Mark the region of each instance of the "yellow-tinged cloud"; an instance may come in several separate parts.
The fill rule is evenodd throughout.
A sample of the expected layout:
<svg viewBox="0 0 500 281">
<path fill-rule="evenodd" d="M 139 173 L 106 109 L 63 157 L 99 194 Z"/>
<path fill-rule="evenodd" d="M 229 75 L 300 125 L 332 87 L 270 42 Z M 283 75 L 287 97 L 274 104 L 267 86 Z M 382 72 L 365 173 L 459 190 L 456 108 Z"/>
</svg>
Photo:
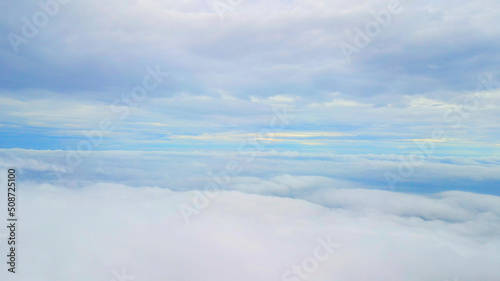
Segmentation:
<svg viewBox="0 0 500 281">
<path fill-rule="evenodd" d="M 320 132 L 300 131 L 298 132 L 290 132 L 266 133 L 262 134 L 258 133 L 243 133 L 229 132 L 208 134 L 206 133 L 198 135 L 179 135 L 169 136 L 169 139 L 184 140 L 216 141 L 241 141 L 247 139 L 253 139 L 274 142 L 295 141 L 310 145 L 317 145 L 322 144 L 316 141 L 311 141 L 314 139 L 334 138 L 336 137 L 353 136 L 352 134 L 348 134 L 337 132 Z"/>
</svg>

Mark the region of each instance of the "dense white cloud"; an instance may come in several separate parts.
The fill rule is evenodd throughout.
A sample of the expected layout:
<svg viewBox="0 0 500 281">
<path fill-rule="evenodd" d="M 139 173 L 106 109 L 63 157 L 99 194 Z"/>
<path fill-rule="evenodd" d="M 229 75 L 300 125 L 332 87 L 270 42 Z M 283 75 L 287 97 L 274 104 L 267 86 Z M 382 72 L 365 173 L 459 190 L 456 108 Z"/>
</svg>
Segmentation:
<svg viewBox="0 0 500 281">
<path fill-rule="evenodd" d="M 309 280 L 441 280 L 496 280 L 500 273 L 497 266 L 500 259 L 500 197 L 455 191 L 436 192 L 450 189 L 450 182 L 457 184 L 453 189 L 473 189 L 495 194 L 485 182 L 496 186 L 500 180 L 497 170 L 500 157 L 429 157 L 409 182 L 420 182 L 413 191 L 430 194 L 422 195 L 373 189 L 387 187 L 382 174 L 388 170 L 397 170 L 398 155 L 345 155 L 263 151 L 249 164 L 247 158 L 226 152 L 175 152 L 97 151 L 86 154 L 81 164 L 58 178 L 54 166 L 64 165 L 68 151 L 1 149 L 0 154 L 0 169 L 16 168 L 18 176 L 19 228 L 19 265 L 18 280 L 110 280 L 123 272 L 137 280 L 292 280 L 294 266 L 312 260 L 320 238 L 336 245 L 325 261 L 319 262 L 317 270 L 311 270 Z M 216 195 L 200 200 L 200 191 L 209 183 L 227 182 Z M 241 172 L 228 178 L 221 173 L 235 159 L 241 164 Z M 183 211 L 186 206 L 198 208 L 190 215 Z M 0 182 L 6 182 L 6 174 L 0 174 Z M 5 231 L 0 231 L 0 240 L 5 238 Z M 7 245 L 2 242 L 0 248 L 2 252 Z M 5 271 L 0 271 L 0 277 L 5 277 Z M 461 187 L 456 181 L 466 182 Z"/>
<path fill-rule="evenodd" d="M 23 181 L 20 185 L 19 269 L 16 280 L 112 280 L 114 272 L 124 272 L 138 280 L 281 280 L 284 273 L 313 255 L 319 239 L 328 240 L 339 246 L 310 275 L 309 280 L 409 280 L 497 280 L 500 273 L 497 265 L 500 261 L 500 198 L 492 196 L 453 192 L 424 196 L 360 189 L 333 189 L 319 198 L 326 207 L 295 199 L 246 194 L 232 191 L 223 191 L 187 225 L 178 211 L 179 205 L 190 202 L 195 194 L 191 192 L 176 192 L 155 187 L 130 187 L 118 184 L 98 183 L 77 189 Z M 2 269 L 0 276 L 5 279 L 6 273 Z M 6 244 L 2 242 L 0 248 L 5 249 Z"/>
</svg>

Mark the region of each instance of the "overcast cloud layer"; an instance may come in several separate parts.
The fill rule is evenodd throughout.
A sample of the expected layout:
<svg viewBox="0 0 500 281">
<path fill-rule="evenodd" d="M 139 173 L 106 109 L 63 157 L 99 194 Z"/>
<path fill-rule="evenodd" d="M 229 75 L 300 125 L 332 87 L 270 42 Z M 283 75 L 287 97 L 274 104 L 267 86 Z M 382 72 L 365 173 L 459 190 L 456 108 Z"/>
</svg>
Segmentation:
<svg viewBox="0 0 500 281">
<path fill-rule="evenodd" d="M 37 0 L 2 4 L 0 29 L 4 35 L 0 45 L 0 129 L 3 148 L 67 149 L 68 145 L 74 148 L 87 133 L 99 129 L 100 121 L 111 119 L 115 126 L 105 129 L 106 137 L 99 149 L 197 149 L 232 148 L 243 134 L 256 133 L 274 116 L 273 109 L 281 110 L 285 107 L 297 117 L 283 129 L 296 135 L 272 139 L 278 150 L 328 151 L 335 153 L 407 153 L 408 142 L 414 139 L 429 139 L 433 128 L 444 127 L 449 134 L 442 144 L 441 155 L 470 155 L 483 156 L 498 153 L 498 52 L 499 48 L 498 1 L 401 1 L 394 4 L 390 1 L 242 1 L 220 18 L 215 7 L 218 1 L 142 1 L 70 1 L 66 4 L 57 4 L 57 12 L 48 17 L 47 24 L 30 33 L 29 27 L 43 11 Z M 131 99 L 131 91 L 141 84 L 153 68 L 159 83 L 138 100 Z M 366 28 L 384 13 L 386 20 L 376 36 L 369 37 L 369 42 L 360 46 L 358 29 L 366 33 Z M 346 57 L 342 49 L 346 44 L 360 49 Z M 34 36 L 22 41 L 23 32 Z M 338 134 L 325 136 L 325 132 Z"/>
</svg>

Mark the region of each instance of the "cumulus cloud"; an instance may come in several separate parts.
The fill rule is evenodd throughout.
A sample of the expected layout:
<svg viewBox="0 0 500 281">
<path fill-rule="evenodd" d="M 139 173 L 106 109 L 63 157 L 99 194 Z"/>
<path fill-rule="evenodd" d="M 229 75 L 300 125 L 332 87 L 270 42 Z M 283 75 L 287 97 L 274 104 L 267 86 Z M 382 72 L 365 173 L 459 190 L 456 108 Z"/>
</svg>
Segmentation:
<svg viewBox="0 0 500 281">
<path fill-rule="evenodd" d="M 313 257 L 319 238 L 337 245 L 325 261 L 320 262 L 315 270 L 301 272 L 310 275 L 307 280 L 440 280 L 495 280 L 500 273 L 498 269 L 500 242 L 500 199 L 493 196 L 454 192 L 426 196 L 360 189 L 337 189 L 321 196 L 316 204 L 297 199 L 249 194 L 231 191 L 222 191 L 187 225 L 178 211 L 178 206 L 192 200 L 194 192 L 177 192 L 156 187 L 131 187 L 119 184 L 98 183 L 75 189 L 57 185 L 21 182 L 19 195 L 20 200 L 19 257 L 19 280 L 110 280 L 123 271 L 137 280 L 283 280 L 283 274 L 295 266 L 301 266 L 306 258 Z M 5 250 L 6 244 L 1 242 L 0 247 Z M 3 270 L 0 275 L 5 278 L 7 274 Z"/>
</svg>

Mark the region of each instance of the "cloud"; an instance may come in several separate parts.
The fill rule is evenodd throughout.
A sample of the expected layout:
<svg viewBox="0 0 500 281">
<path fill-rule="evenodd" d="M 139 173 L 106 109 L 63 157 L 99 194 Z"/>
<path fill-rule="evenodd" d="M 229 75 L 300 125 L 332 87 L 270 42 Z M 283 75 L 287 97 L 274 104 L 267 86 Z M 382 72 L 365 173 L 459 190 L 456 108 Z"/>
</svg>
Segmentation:
<svg viewBox="0 0 500 281">
<path fill-rule="evenodd" d="M 81 165 L 58 177 L 54 165 L 64 165 L 68 151 L 0 149 L 0 169 L 15 168 L 17 172 L 20 222 L 19 233 L 19 256 L 22 263 L 17 276 L 23 280 L 111 280 L 116 272 L 124 271 L 135 280 L 207 280 L 207 276 L 219 280 L 283 280 L 283 274 L 313 256 L 320 238 L 339 245 L 311 274 L 309 280 L 359 280 L 368 276 L 372 280 L 453 280 L 497 280 L 500 244 L 500 197 L 453 190 L 457 189 L 496 193 L 491 187 L 500 182 L 497 171 L 499 157 L 429 157 L 409 183 L 418 183 L 413 190 L 403 183 L 398 188 L 412 193 L 386 191 L 383 173 L 399 166 L 399 155 L 346 155 L 267 151 L 260 152 L 252 162 L 246 162 L 247 158 L 223 151 L 162 152 L 126 151 L 100 151 L 87 154 Z M 222 181 L 228 183 L 186 224 L 179 207 L 193 202 L 207 183 L 214 182 L 213 177 L 222 177 L 229 161 L 238 161 L 242 169 L 240 173 Z M 0 181 L 6 182 L 6 174 L 0 174 Z M 8 244 L 2 242 L 0 248 L 2 252 Z"/>
<path fill-rule="evenodd" d="M 15 52 L 7 37 L 0 44 L 0 168 L 16 168 L 19 177 L 20 247 L 20 280 L 110 280 L 123 270 L 141 280 L 282 280 L 284 273 L 313 255 L 318 239 L 333 239 L 339 246 L 311 275 L 310 280 L 498 280 L 500 243 L 498 186 L 500 182 L 498 147 L 499 84 L 490 79 L 498 75 L 499 49 L 498 0 L 403 3 L 403 13 L 394 14 L 378 36 L 347 62 L 338 46 L 353 43 L 356 33 L 388 6 L 386 0 L 362 2 L 315 0 L 276 1 L 244 1 L 220 20 L 210 0 L 162 1 L 142 0 L 134 1 L 69 1 Z M 116 118 L 108 106 L 142 82 L 146 66 L 157 66 L 171 75 L 123 120 L 116 120 L 113 129 L 99 131 L 99 123 L 106 118 Z M 178 207 L 193 200 L 205 185 L 236 161 L 241 168 L 188 226 L 183 220 Z M 2 5 L 0 20 L 1 33 L 23 35 L 23 25 L 41 11 L 39 0 Z M 400 175 L 408 155 L 422 150 L 414 142 L 436 146 L 395 189 L 400 193 L 388 191 L 387 171 Z M 266 137 L 256 135 L 283 106 L 297 117 L 282 130 Z M 84 151 L 74 149 L 100 132 L 103 142 Z M 237 143 L 250 138 L 263 146 L 243 153 Z M 432 137 L 437 128 L 447 133 L 439 142 Z M 5 174 L 0 172 L 0 181 L 5 182 Z M 0 280 L 7 273 L 0 270 Z"/>
<path fill-rule="evenodd" d="M 479 72 L 496 72 L 499 29 L 495 26 L 498 2 L 491 0 L 475 3 L 464 1 L 437 4 L 427 1 L 403 5 L 404 11 L 394 17 L 382 33 L 349 64 L 345 63 L 339 45 L 343 42 L 352 43 L 354 29 L 374 19 L 371 12 L 385 9 L 388 1 L 371 1 L 360 4 L 347 1 L 261 1 L 242 3 L 221 21 L 213 9 L 213 1 L 197 1 L 178 2 L 141 1 L 117 6 L 111 2 L 105 5 L 97 1 L 75 2 L 62 6 L 59 13 L 27 44 L 20 46 L 20 52 L 16 55 L 7 41 L 1 45 L 3 89 L 38 88 L 76 95 L 80 90 L 101 91 L 132 86 L 146 64 L 160 64 L 168 68 L 177 79 L 167 86 L 169 90 L 191 89 L 200 95 L 216 89 L 240 96 L 270 97 L 285 94 L 304 97 L 317 97 L 320 92 L 341 92 L 355 96 L 370 96 L 389 93 L 396 95 L 402 92 L 414 94 L 440 90 L 473 90 L 476 84 L 475 78 Z M 29 19 L 39 10 L 38 1 L 28 1 L 19 6 L 7 5 L 0 26 L 4 34 L 11 32 L 21 34 L 23 15 Z M 25 58 L 33 58 L 28 65 Z M 16 83 L 18 76 L 24 83 Z M 106 17 L 113 12 L 116 17 Z"/>
<path fill-rule="evenodd" d="M 6 142 L 3 147 L 14 147 L 18 137 L 27 134 L 34 138 L 41 136 L 55 139 L 63 145 L 53 147 L 53 142 L 41 143 L 41 148 L 56 148 L 74 146 L 87 135 L 99 130 L 102 120 L 113 120 L 113 130 L 106 130 L 101 149 L 158 149 L 174 145 L 187 145 L 212 149 L 216 146 L 227 145 L 228 141 L 237 142 L 256 135 L 264 128 L 268 128 L 271 120 L 280 112 L 293 115 L 294 119 L 283 128 L 266 137 L 266 141 L 273 141 L 276 146 L 268 148 L 282 151 L 299 150 L 311 151 L 315 147 L 347 153 L 408 153 L 409 146 L 400 143 L 409 140 L 430 140 L 434 130 L 441 129 L 447 134 L 441 140 L 456 140 L 452 142 L 437 141 L 440 153 L 452 150 L 458 155 L 471 150 L 477 156 L 494 154 L 498 137 L 497 128 L 491 122 L 498 119 L 496 112 L 500 104 L 498 90 L 481 88 L 478 92 L 441 92 L 423 95 L 404 95 L 381 102 L 374 98 L 353 98 L 340 93 L 326 95 L 323 101 L 309 101 L 303 98 L 244 98 L 236 95 L 229 98 L 218 93 L 203 95 L 184 93 L 172 93 L 170 97 L 163 97 L 153 94 L 146 100 L 129 108 L 130 113 L 125 120 L 121 119 L 122 111 L 113 110 L 114 102 L 123 95 L 117 93 L 115 97 L 107 101 L 88 99 L 69 98 L 62 93 L 42 92 L 35 97 L 31 91 L 25 91 L 19 96 L 12 92 L 4 92 L 0 97 L 4 113 L 0 119 L 0 131 L 4 133 Z"/>
<path fill-rule="evenodd" d="M 58 185 L 40 184 L 24 181 L 20 185 L 19 197 L 23 199 L 20 206 L 19 251 L 20 265 L 17 277 L 27 280 L 112 280 L 114 271 L 124 272 L 138 280 L 236 280 L 282 280 L 283 273 L 313 254 L 319 239 L 330 239 L 340 246 L 311 275 L 309 280 L 358 280 L 368 277 L 372 280 L 441 280 L 457 278 L 461 280 L 495 280 L 500 273 L 498 269 L 500 242 L 500 201 L 498 197 L 458 192 L 451 192 L 428 196 L 358 189 L 334 189 L 317 201 L 329 202 L 326 207 L 295 199 L 222 191 L 190 224 L 186 224 L 178 212 L 178 205 L 190 201 L 194 192 L 176 192 L 155 187 L 131 187 L 110 183 L 97 183 L 75 189 Z"/>
<path fill-rule="evenodd" d="M 0 149 L 0 168 L 17 167 L 25 178 L 38 183 L 62 184 L 77 187 L 85 186 L 98 181 L 113 182 L 131 186 L 157 186 L 177 191 L 200 190 L 208 182 L 213 180 L 207 173 L 217 174 L 225 170 L 229 162 L 236 161 L 241 169 L 240 173 L 230 177 L 227 189 L 267 195 L 287 196 L 304 198 L 304 194 L 334 187 L 365 188 L 388 190 L 389 186 L 384 174 L 389 172 L 397 175 L 407 156 L 367 154 L 361 155 L 346 155 L 322 152 L 312 153 L 267 151 L 257 152 L 253 158 L 253 150 L 239 151 L 236 147 L 234 151 L 221 150 L 217 151 L 104 151 L 82 152 L 80 165 L 73 165 L 76 152 L 47 150 L 43 151 L 18 149 Z M 478 157 L 444 157 L 430 156 L 422 159 L 415 168 L 414 172 L 396 185 L 396 190 L 420 193 L 432 193 L 453 190 L 471 191 L 499 195 L 498 190 L 490 187 L 498 185 L 500 178 L 496 168 L 500 163 L 500 156 Z"/>
</svg>

